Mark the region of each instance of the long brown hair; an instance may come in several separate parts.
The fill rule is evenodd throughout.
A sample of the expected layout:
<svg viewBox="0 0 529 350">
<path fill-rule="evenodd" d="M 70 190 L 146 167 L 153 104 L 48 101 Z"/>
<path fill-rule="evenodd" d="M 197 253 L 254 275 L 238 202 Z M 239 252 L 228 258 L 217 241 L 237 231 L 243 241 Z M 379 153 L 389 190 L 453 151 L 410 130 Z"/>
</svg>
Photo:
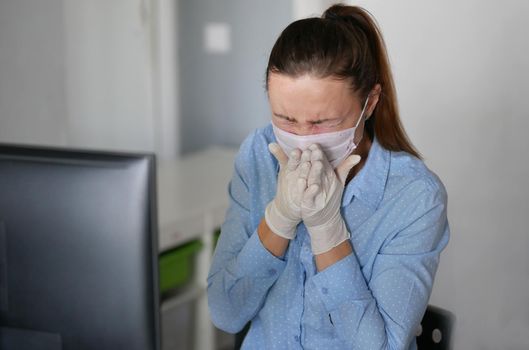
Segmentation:
<svg viewBox="0 0 529 350">
<path fill-rule="evenodd" d="M 376 107 L 372 116 L 365 122 L 365 130 L 371 139 L 376 135 L 378 142 L 386 149 L 393 151 L 405 151 L 419 158 L 420 154 L 412 144 L 405 132 L 400 120 L 394 83 L 383 37 L 374 19 L 367 10 L 360 7 L 337 4 L 327 9 L 321 18 L 309 18 L 296 21 L 285 28 L 275 43 L 270 55 L 266 72 L 266 90 L 270 73 L 278 73 L 296 77 L 307 74 L 320 78 L 331 77 L 350 80 L 352 89 L 365 99 L 377 83 L 381 85 L 382 90 Z"/>
</svg>

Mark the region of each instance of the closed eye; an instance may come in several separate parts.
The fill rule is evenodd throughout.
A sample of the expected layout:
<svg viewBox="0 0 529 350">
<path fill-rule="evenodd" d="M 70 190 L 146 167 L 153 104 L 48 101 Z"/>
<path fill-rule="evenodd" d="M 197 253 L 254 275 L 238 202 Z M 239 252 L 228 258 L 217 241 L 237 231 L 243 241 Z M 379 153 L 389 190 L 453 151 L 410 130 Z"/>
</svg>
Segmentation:
<svg viewBox="0 0 529 350">
<path fill-rule="evenodd" d="M 325 127 L 334 127 L 340 125 L 343 121 L 343 119 L 339 118 L 341 119 L 327 119 L 319 120 L 311 122 L 312 125 L 321 125 Z"/>
<path fill-rule="evenodd" d="M 296 121 L 295 119 L 284 115 L 274 113 L 274 116 L 285 122 L 291 123 L 295 123 Z"/>
</svg>

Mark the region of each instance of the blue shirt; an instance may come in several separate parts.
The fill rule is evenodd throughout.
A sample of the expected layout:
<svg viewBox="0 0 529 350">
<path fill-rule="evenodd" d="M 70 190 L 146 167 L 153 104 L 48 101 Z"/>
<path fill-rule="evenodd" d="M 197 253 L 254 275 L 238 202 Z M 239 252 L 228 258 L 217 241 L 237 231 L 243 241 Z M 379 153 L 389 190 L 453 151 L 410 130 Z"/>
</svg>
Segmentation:
<svg viewBox="0 0 529 350">
<path fill-rule="evenodd" d="M 317 271 L 311 249 L 310 238 L 303 223 L 298 225 L 296 237 L 291 241 L 283 258 L 274 257 L 262 244 L 257 233 L 257 228 L 264 215 L 265 206 L 275 197 L 279 165 L 268 149 L 268 144 L 276 141 L 270 124 L 252 133 L 242 144 L 235 161 L 233 177 L 229 185 L 230 204 L 215 252 L 208 279 L 208 301 L 212 321 L 219 328 L 231 333 L 239 332 L 247 322 L 251 321 L 251 327 L 243 343 L 243 349 L 416 349 L 415 333 L 427 306 L 439 260 L 439 256 L 449 239 L 449 227 L 447 219 L 447 195 L 443 184 L 420 160 L 404 152 L 394 152 L 384 149 L 374 138 L 365 166 L 346 186 L 343 194 L 341 212 L 350 233 L 353 253 L 322 271 Z"/>
</svg>

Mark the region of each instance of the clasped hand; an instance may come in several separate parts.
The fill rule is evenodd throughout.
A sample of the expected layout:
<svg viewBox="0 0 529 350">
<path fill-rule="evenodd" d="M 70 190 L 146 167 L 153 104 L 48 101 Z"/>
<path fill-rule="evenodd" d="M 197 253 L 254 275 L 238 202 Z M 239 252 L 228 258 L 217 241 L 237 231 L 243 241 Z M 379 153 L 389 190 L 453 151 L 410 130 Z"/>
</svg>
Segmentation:
<svg viewBox="0 0 529 350">
<path fill-rule="evenodd" d="M 294 239 L 296 231 L 296 226 L 303 220 L 311 238 L 312 250 L 314 254 L 321 254 L 331 249 L 350 237 L 340 212 L 341 201 L 346 179 L 349 172 L 360 160 L 360 156 L 356 155 L 349 156 L 334 170 L 319 145 L 315 144 L 302 152 L 297 149 L 291 152 L 288 157 L 276 143 L 271 143 L 268 148 L 278 161 L 280 166 L 276 195 L 274 199 L 266 208 L 265 217 L 268 225 L 273 232 L 287 239 Z"/>
</svg>

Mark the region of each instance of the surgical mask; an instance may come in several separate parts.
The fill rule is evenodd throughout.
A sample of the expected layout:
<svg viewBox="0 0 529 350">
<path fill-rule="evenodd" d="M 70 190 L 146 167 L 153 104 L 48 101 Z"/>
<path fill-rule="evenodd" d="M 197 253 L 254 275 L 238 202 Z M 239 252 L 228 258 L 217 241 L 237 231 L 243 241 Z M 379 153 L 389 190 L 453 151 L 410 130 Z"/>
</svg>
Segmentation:
<svg viewBox="0 0 529 350">
<path fill-rule="evenodd" d="M 369 96 L 365 102 L 359 118 L 355 126 L 348 129 L 332 132 L 307 135 L 297 135 L 281 129 L 272 123 L 274 133 L 278 143 L 285 153 L 289 156 L 291 151 L 297 148 L 303 151 L 313 144 L 319 144 L 333 168 L 335 168 L 349 155 L 357 148 L 358 144 L 355 144 L 354 139 L 355 133 L 366 109 Z"/>
</svg>

